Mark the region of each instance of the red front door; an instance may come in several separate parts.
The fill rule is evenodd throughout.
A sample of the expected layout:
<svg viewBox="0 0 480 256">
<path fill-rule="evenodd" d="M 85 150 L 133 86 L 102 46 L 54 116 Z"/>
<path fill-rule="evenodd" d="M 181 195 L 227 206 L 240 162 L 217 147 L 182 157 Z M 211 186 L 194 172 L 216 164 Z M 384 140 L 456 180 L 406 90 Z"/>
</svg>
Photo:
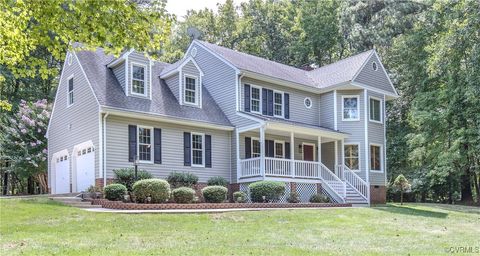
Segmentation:
<svg viewBox="0 0 480 256">
<path fill-rule="evenodd" d="M 306 161 L 314 161 L 314 146 L 312 145 L 305 145 L 304 143 L 303 148 L 303 159 Z"/>
</svg>

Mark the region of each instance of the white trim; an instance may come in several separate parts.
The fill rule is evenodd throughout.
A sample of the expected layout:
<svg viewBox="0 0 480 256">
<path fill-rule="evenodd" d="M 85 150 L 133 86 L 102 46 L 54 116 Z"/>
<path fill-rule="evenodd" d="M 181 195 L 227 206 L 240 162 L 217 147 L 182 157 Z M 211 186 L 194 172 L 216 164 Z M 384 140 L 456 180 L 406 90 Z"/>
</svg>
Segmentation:
<svg viewBox="0 0 480 256">
<path fill-rule="evenodd" d="M 309 97 L 305 97 L 304 100 L 304 105 L 307 109 L 311 109 L 313 105 L 313 102 L 311 98 Z M 310 106 L 307 106 L 306 101 L 309 100 L 310 102 Z"/>
<path fill-rule="evenodd" d="M 72 74 L 67 78 L 66 83 L 67 81 L 67 101 L 66 108 L 68 108 L 73 105 L 74 105 L 74 97 L 75 82 L 75 78 L 73 81 L 72 87 L 73 86 L 71 93 L 72 91 L 72 96 L 73 100 L 71 104 L 70 101 L 70 94 L 69 81 L 75 77 L 74 74 Z"/>
<path fill-rule="evenodd" d="M 126 61 L 129 55 L 133 52 L 134 52 L 134 50 L 133 48 L 131 49 L 127 52 L 126 52 L 123 54 L 118 58 L 114 61 L 107 65 L 108 68 L 111 68 L 123 62 L 124 61 Z"/>
<path fill-rule="evenodd" d="M 49 163 L 50 165 L 50 175 L 51 175 L 50 179 L 51 193 L 56 195 L 57 191 L 56 183 L 57 175 L 57 169 L 56 167 L 57 163 L 56 159 L 60 156 L 68 155 L 67 161 L 71 159 L 70 154 L 67 149 L 63 149 L 63 150 L 53 153 Z M 70 162 L 68 166 L 69 172 L 69 179 L 70 177 L 69 184 L 69 188 L 72 183 L 71 184 L 72 174 L 71 165 Z M 71 188 L 69 191 L 71 192 Z"/>
<path fill-rule="evenodd" d="M 263 125 L 264 123 L 265 125 L 265 121 L 264 120 L 250 115 L 240 111 L 241 112 L 237 112 L 237 116 L 238 115 L 245 118 Z"/>
<path fill-rule="evenodd" d="M 374 62 L 373 60 L 372 64 L 372 68 L 374 71 L 378 71 L 378 65 L 375 60 Z"/>
<path fill-rule="evenodd" d="M 277 153 L 276 144 L 279 143 L 277 144 L 282 144 L 282 156 L 279 158 L 284 159 L 285 159 L 285 141 L 281 140 L 274 140 L 274 158 L 277 158 Z"/>
<path fill-rule="evenodd" d="M 141 125 L 137 125 L 136 139 L 137 141 L 136 145 L 137 147 L 137 152 L 136 156 L 139 161 L 139 163 L 142 163 L 153 164 L 154 160 L 154 128 L 150 126 Z M 139 139 L 139 132 L 140 128 L 147 129 L 151 130 L 150 131 L 150 160 L 140 160 L 139 153 L 140 140 Z"/>
<path fill-rule="evenodd" d="M 365 180 L 368 185 L 367 194 L 367 200 L 369 206 L 370 204 L 370 181 L 369 164 L 369 156 L 368 135 L 368 128 L 367 109 L 366 110 L 367 102 L 367 89 L 364 89 L 363 95 L 364 103 L 364 139 L 365 155 L 366 159 L 365 164 Z"/>
<path fill-rule="evenodd" d="M 216 53 L 212 51 L 207 47 L 198 42 L 199 41 L 195 39 L 190 45 L 186 52 L 189 52 L 190 49 L 194 44 L 201 47 L 202 48 L 206 51 L 213 55 L 219 59 L 227 65 L 231 67 L 233 69 L 238 73 L 240 73 L 240 70 L 224 58 L 219 55 Z"/>
<path fill-rule="evenodd" d="M 346 122 L 353 121 L 360 121 L 360 114 L 361 116 L 360 109 L 360 95 L 342 95 L 341 108 L 342 109 L 341 113 L 342 117 L 342 121 L 348 121 Z M 357 118 L 353 118 L 345 119 L 344 114 L 344 99 L 346 99 L 347 98 L 356 98 L 357 100 Z"/>
<path fill-rule="evenodd" d="M 348 134 L 336 131 L 325 130 L 317 128 L 313 128 L 301 126 L 297 126 L 293 124 L 289 124 L 277 122 L 266 122 L 265 125 L 268 129 L 271 129 L 281 131 L 289 132 L 293 130 L 298 134 L 305 134 L 314 136 L 314 135 L 331 138 L 334 139 L 340 139 L 345 138 L 349 136 Z"/>
<path fill-rule="evenodd" d="M 205 133 L 191 132 L 190 135 L 191 136 L 190 141 L 191 166 L 194 167 L 205 167 Z M 193 150 L 194 152 L 193 145 L 193 135 L 200 135 L 202 138 L 202 149 L 201 147 L 202 155 L 202 164 L 200 165 L 192 163 L 194 162 L 193 157 Z"/>
<path fill-rule="evenodd" d="M 78 191 L 77 182 L 77 174 L 78 176 L 77 169 L 77 159 L 79 155 L 78 155 L 77 151 L 82 151 L 90 148 L 93 150 L 89 153 L 93 152 L 94 162 L 94 167 L 96 160 L 96 156 L 94 152 L 96 149 L 94 144 L 91 139 L 87 141 L 83 142 L 74 146 L 72 151 L 71 160 L 71 191 L 74 192 L 80 192 L 82 191 Z M 94 184 L 91 185 L 94 185 L 95 183 L 96 176 L 95 171 L 95 169 L 93 174 L 94 178 Z M 82 153 L 84 156 L 83 151 Z M 88 153 L 90 152 L 85 152 Z"/>
<path fill-rule="evenodd" d="M 194 57 L 190 56 L 183 56 L 185 57 L 181 60 L 181 64 L 179 64 L 176 68 L 171 70 L 166 73 L 161 75 L 161 77 L 162 79 L 167 78 L 177 73 L 181 72 L 181 71 L 185 65 L 189 63 L 191 61 L 199 72 L 202 77 L 204 74 L 195 60 Z"/>
<path fill-rule="evenodd" d="M 239 183 L 239 179 L 241 175 L 241 167 L 240 150 L 240 133 L 238 129 L 238 128 L 235 129 L 236 143 L 236 150 L 235 148 L 236 154 L 236 179 L 237 183 Z"/>
<path fill-rule="evenodd" d="M 188 74 L 183 74 L 182 80 L 183 78 L 182 98 L 183 104 L 186 105 L 198 107 L 201 107 L 200 101 L 201 97 L 201 93 L 200 93 L 202 89 L 200 84 L 199 83 L 199 77 L 194 75 Z M 186 80 L 187 78 L 194 79 L 195 81 L 195 89 L 194 94 L 195 92 L 195 99 L 194 97 L 195 102 L 194 103 L 186 101 L 186 90 L 187 92 L 186 84 Z M 190 91 L 193 91 L 189 89 L 187 89 Z"/>
<path fill-rule="evenodd" d="M 132 95 L 137 96 L 147 97 L 147 79 L 146 75 L 147 69 L 147 65 L 146 65 L 142 63 L 135 62 L 131 61 L 129 67 L 130 65 L 129 81 L 128 79 L 127 83 L 130 82 L 129 85 L 129 89 Z M 144 80 L 143 78 L 144 86 L 144 92 L 143 94 L 139 93 L 133 91 L 133 66 L 142 67 L 144 68 Z M 139 81 L 141 80 L 135 79 Z"/>
<path fill-rule="evenodd" d="M 337 119 L 338 119 L 337 102 L 337 90 L 334 90 L 333 93 L 334 101 L 334 105 L 333 103 L 334 111 L 333 109 L 334 113 L 333 115 L 334 119 L 334 130 L 338 130 Z"/>
<path fill-rule="evenodd" d="M 263 106 L 262 102 L 263 98 L 262 92 L 262 88 L 263 87 L 251 84 L 250 85 L 250 112 L 262 115 L 262 104 Z M 259 97 L 260 95 L 259 102 L 259 111 L 253 111 L 252 108 L 252 92 L 253 88 L 258 89 L 259 91 Z M 245 87 L 245 84 L 244 85 Z M 245 102 L 244 103 L 245 105 Z"/>
<path fill-rule="evenodd" d="M 60 89 L 62 81 L 63 76 L 65 71 L 66 62 L 64 62 L 63 65 L 60 77 L 57 88 L 56 92 L 55 99 L 59 99 L 58 96 Z M 46 136 L 47 140 L 49 136 L 48 136 L 52 119 L 55 111 L 56 102 L 58 102 L 54 100 L 53 104 L 52 111 L 48 124 L 46 134 Z"/>
<path fill-rule="evenodd" d="M 368 105 L 368 109 L 369 121 L 372 122 L 376 123 L 383 124 L 383 107 L 382 100 L 380 98 L 372 96 L 369 96 Z M 379 101 L 379 108 L 380 114 L 379 112 L 380 121 L 374 120 L 370 118 L 372 118 L 370 110 L 371 110 L 371 99 Z"/>
<path fill-rule="evenodd" d="M 107 164 L 106 149 L 107 136 L 107 132 L 106 125 L 107 127 L 107 122 L 106 120 L 109 114 L 108 112 L 104 114 L 103 121 L 103 143 L 101 147 L 103 156 L 103 169 L 104 173 L 103 178 L 103 183 L 105 187 L 107 180 L 107 168 L 106 162 Z"/>
<path fill-rule="evenodd" d="M 384 161 L 384 175 L 385 173 L 384 181 L 385 186 L 387 182 L 387 157 L 386 152 L 387 146 L 386 129 L 386 119 L 387 121 L 386 112 L 386 107 L 385 94 L 384 97 L 383 105 L 384 119 L 384 124 L 385 122 L 383 129 L 384 127 Z"/>
<path fill-rule="evenodd" d="M 376 50 L 372 50 L 361 66 L 356 72 L 352 79 L 349 81 L 354 81 L 364 68 L 371 58 L 375 51 Z"/>
<path fill-rule="evenodd" d="M 284 92 L 282 91 L 276 90 L 272 90 L 273 92 L 273 116 L 276 117 L 280 118 L 284 118 L 285 114 L 284 108 L 285 108 Z M 276 106 L 275 99 L 275 94 L 281 94 L 282 103 L 281 104 L 281 115 L 276 115 L 275 112 L 275 104 Z"/>
<path fill-rule="evenodd" d="M 91 83 L 86 74 L 81 63 L 78 58 L 75 52 L 73 52 L 73 53 L 76 58 L 76 59 L 79 64 L 81 70 L 89 86 L 92 93 L 93 94 L 96 101 L 99 106 L 100 104 L 96 95 L 91 84 Z"/>
<path fill-rule="evenodd" d="M 346 164 L 345 159 L 346 158 L 345 153 L 345 146 L 356 145 L 358 149 L 358 169 L 353 169 L 349 167 L 350 171 L 351 170 L 355 172 L 361 172 L 361 162 L 362 164 L 361 156 L 362 158 L 361 149 L 361 143 L 357 142 L 349 142 L 347 143 L 343 142 L 342 155 L 343 156 L 342 163 L 346 166 L 348 167 Z"/>
<path fill-rule="evenodd" d="M 253 153 L 254 155 L 253 148 L 253 141 L 255 140 L 259 142 L 261 145 L 260 140 L 258 137 L 251 137 L 250 146 L 250 154 L 251 158 L 254 158 Z M 260 151 L 258 157 L 260 157 L 261 152 Z"/>
<path fill-rule="evenodd" d="M 383 173 L 384 168 L 382 167 L 384 166 L 383 159 L 384 159 L 383 152 L 383 146 L 382 144 L 374 143 L 369 143 L 369 154 L 368 152 L 369 157 L 368 162 L 369 162 L 369 166 L 368 170 L 371 172 L 376 173 Z M 380 170 L 371 170 L 371 155 L 370 150 L 372 146 L 374 146 L 379 147 L 381 152 L 379 153 L 380 159 Z"/>
<path fill-rule="evenodd" d="M 316 145 L 314 143 L 302 142 L 302 160 L 305 161 L 305 151 L 304 147 L 305 145 L 312 146 L 313 148 L 313 160 L 311 161 L 316 161 Z"/>
<path fill-rule="evenodd" d="M 240 132 L 238 133 L 242 133 L 256 129 L 258 129 L 263 125 L 261 124 L 254 124 L 252 125 L 251 125 L 239 127 L 235 128 Z"/>
<path fill-rule="evenodd" d="M 149 59 L 149 99 L 152 100 L 152 86 L 153 88 L 152 79 L 152 71 L 153 61 Z"/>
<path fill-rule="evenodd" d="M 377 53 L 375 49 L 374 52 L 374 53 L 377 58 L 379 61 L 380 68 L 382 69 L 384 74 L 387 78 L 389 82 L 389 83 L 393 90 L 396 96 L 398 96 L 399 95 L 390 78 L 384 67 L 380 57 Z"/>
<path fill-rule="evenodd" d="M 99 110 L 98 113 L 99 120 L 98 123 L 98 130 L 99 134 L 98 138 L 99 156 L 99 178 L 103 178 L 103 132 L 102 119 L 102 115 Z"/>
</svg>

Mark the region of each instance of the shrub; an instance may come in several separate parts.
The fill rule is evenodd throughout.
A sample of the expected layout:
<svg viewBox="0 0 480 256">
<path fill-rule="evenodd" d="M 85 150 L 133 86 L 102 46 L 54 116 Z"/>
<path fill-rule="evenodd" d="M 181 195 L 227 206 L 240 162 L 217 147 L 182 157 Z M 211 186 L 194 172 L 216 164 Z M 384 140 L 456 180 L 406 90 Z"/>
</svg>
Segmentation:
<svg viewBox="0 0 480 256">
<path fill-rule="evenodd" d="M 171 172 L 167 178 L 168 183 L 172 186 L 172 188 L 186 187 L 190 187 L 192 188 L 196 185 L 198 181 L 198 177 L 195 175 L 191 173 L 187 173 L 183 172 L 182 173 L 173 171 L 175 172 Z"/>
<path fill-rule="evenodd" d="M 211 203 L 220 203 L 226 200 L 228 189 L 222 186 L 208 186 L 204 188 L 203 187 L 202 192 L 203 196 L 206 202 Z"/>
<path fill-rule="evenodd" d="M 215 176 L 217 177 L 213 177 L 208 180 L 207 183 L 208 186 L 221 186 L 228 187 L 228 181 L 224 178 L 220 176 Z"/>
<path fill-rule="evenodd" d="M 330 201 L 330 199 L 326 196 L 322 194 L 315 194 L 311 196 L 309 201 L 312 203 L 329 203 Z"/>
<path fill-rule="evenodd" d="M 172 196 L 175 202 L 178 203 L 182 204 L 187 203 L 192 203 L 194 199 L 195 195 L 195 191 L 191 188 L 185 187 L 181 187 L 172 190 Z"/>
<path fill-rule="evenodd" d="M 300 198 L 298 193 L 296 192 L 291 192 L 287 200 L 290 203 L 298 203 L 300 202 Z"/>
<path fill-rule="evenodd" d="M 259 181 L 253 183 L 249 185 L 251 200 L 254 202 L 263 202 L 263 196 L 265 196 L 265 201 L 270 202 L 274 202 L 279 200 L 280 196 L 284 194 L 285 190 L 285 185 L 283 182 L 271 181 Z"/>
<path fill-rule="evenodd" d="M 138 202 L 147 202 L 147 197 L 151 196 L 151 203 L 162 203 L 168 200 L 170 196 L 170 186 L 168 182 L 164 180 L 160 179 L 143 179 L 145 180 L 140 180 L 134 183 L 132 188 L 133 190 L 133 194 Z"/>
<path fill-rule="evenodd" d="M 238 191 L 233 193 L 233 200 L 238 203 L 245 203 L 247 200 L 247 196 L 244 192 L 240 191 Z"/>
<path fill-rule="evenodd" d="M 105 186 L 104 190 L 105 198 L 109 200 L 115 201 L 119 200 L 123 200 L 124 195 L 127 193 L 127 189 L 124 185 L 120 184 L 111 184 L 106 186 Z"/>
<path fill-rule="evenodd" d="M 92 185 L 88 187 L 86 191 L 89 195 L 91 198 L 95 199 L 99 197 L 103 191 L 103 189 L 102 188 L 97 186 Z"/>
<path fill-rule="evenodd" d="M 115 169 L 113 170 L 115 177 L 115 182 L 121 184 L 125 185 L 128 191 L 132 191 L 132 187 L 136 180 L 135 179 L 135 173 L 134 168 L 124 168 L 120 169 Z M 138 170 L 137 175 L 137 180 L 140 180 L 153 178 L 152 174 L 144 170 Z"/>
</svg>

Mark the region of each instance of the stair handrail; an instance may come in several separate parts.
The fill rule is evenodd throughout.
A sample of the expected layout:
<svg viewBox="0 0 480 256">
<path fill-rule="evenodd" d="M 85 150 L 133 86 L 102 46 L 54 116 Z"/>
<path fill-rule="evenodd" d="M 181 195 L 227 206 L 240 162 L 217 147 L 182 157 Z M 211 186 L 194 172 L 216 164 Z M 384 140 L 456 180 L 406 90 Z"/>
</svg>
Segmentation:
<svg viewBox="0 0 480 256">
<path fill-rule="evenodd" d="M 322 185 L 325 184 L 327 189 L 334 193 L 344 204 L 346 201 L 346 188 L 345 183 L 341 180 L 327 167 L 322 163 L 319 163 L 319 172 L 318 172 L 320 180 L 322 181 Z M 334 181 L 341 182 L 343 185 L 343 196 L 338 193 L 328 182 L 322 175 L 322 169 L 326 170 L 330 177 L 333 178 Z"/>
<path fill-rule="evenodd" d="M 345 182 L 346 183 L 360 195 L 366 200 L 368 201 L 368 192 L 369 186 L 367 182 L 363 180 L 363 179 L 350 169 L 346 166 L 344 165 L 342 166 L 343 170 L 343 174 Z"/>
</svg>

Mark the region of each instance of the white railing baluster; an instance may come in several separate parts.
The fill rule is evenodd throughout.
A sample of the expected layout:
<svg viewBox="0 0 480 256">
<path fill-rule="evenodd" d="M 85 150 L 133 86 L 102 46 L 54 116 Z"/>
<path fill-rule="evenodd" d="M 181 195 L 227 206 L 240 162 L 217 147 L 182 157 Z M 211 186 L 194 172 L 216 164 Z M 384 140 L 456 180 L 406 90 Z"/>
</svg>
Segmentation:
<svg viewBox="0 0 480 256">
<path fill-rule="evenodd" d="M 346 166 L 341 166 L 341 169 L 343 169 L 344 179 L 347 184 L 348 184 L 355 190 L 366 200 L 367 200 L 369 186 L 367 182 L 366 182 L 355 173 Z"/>
</svg>

